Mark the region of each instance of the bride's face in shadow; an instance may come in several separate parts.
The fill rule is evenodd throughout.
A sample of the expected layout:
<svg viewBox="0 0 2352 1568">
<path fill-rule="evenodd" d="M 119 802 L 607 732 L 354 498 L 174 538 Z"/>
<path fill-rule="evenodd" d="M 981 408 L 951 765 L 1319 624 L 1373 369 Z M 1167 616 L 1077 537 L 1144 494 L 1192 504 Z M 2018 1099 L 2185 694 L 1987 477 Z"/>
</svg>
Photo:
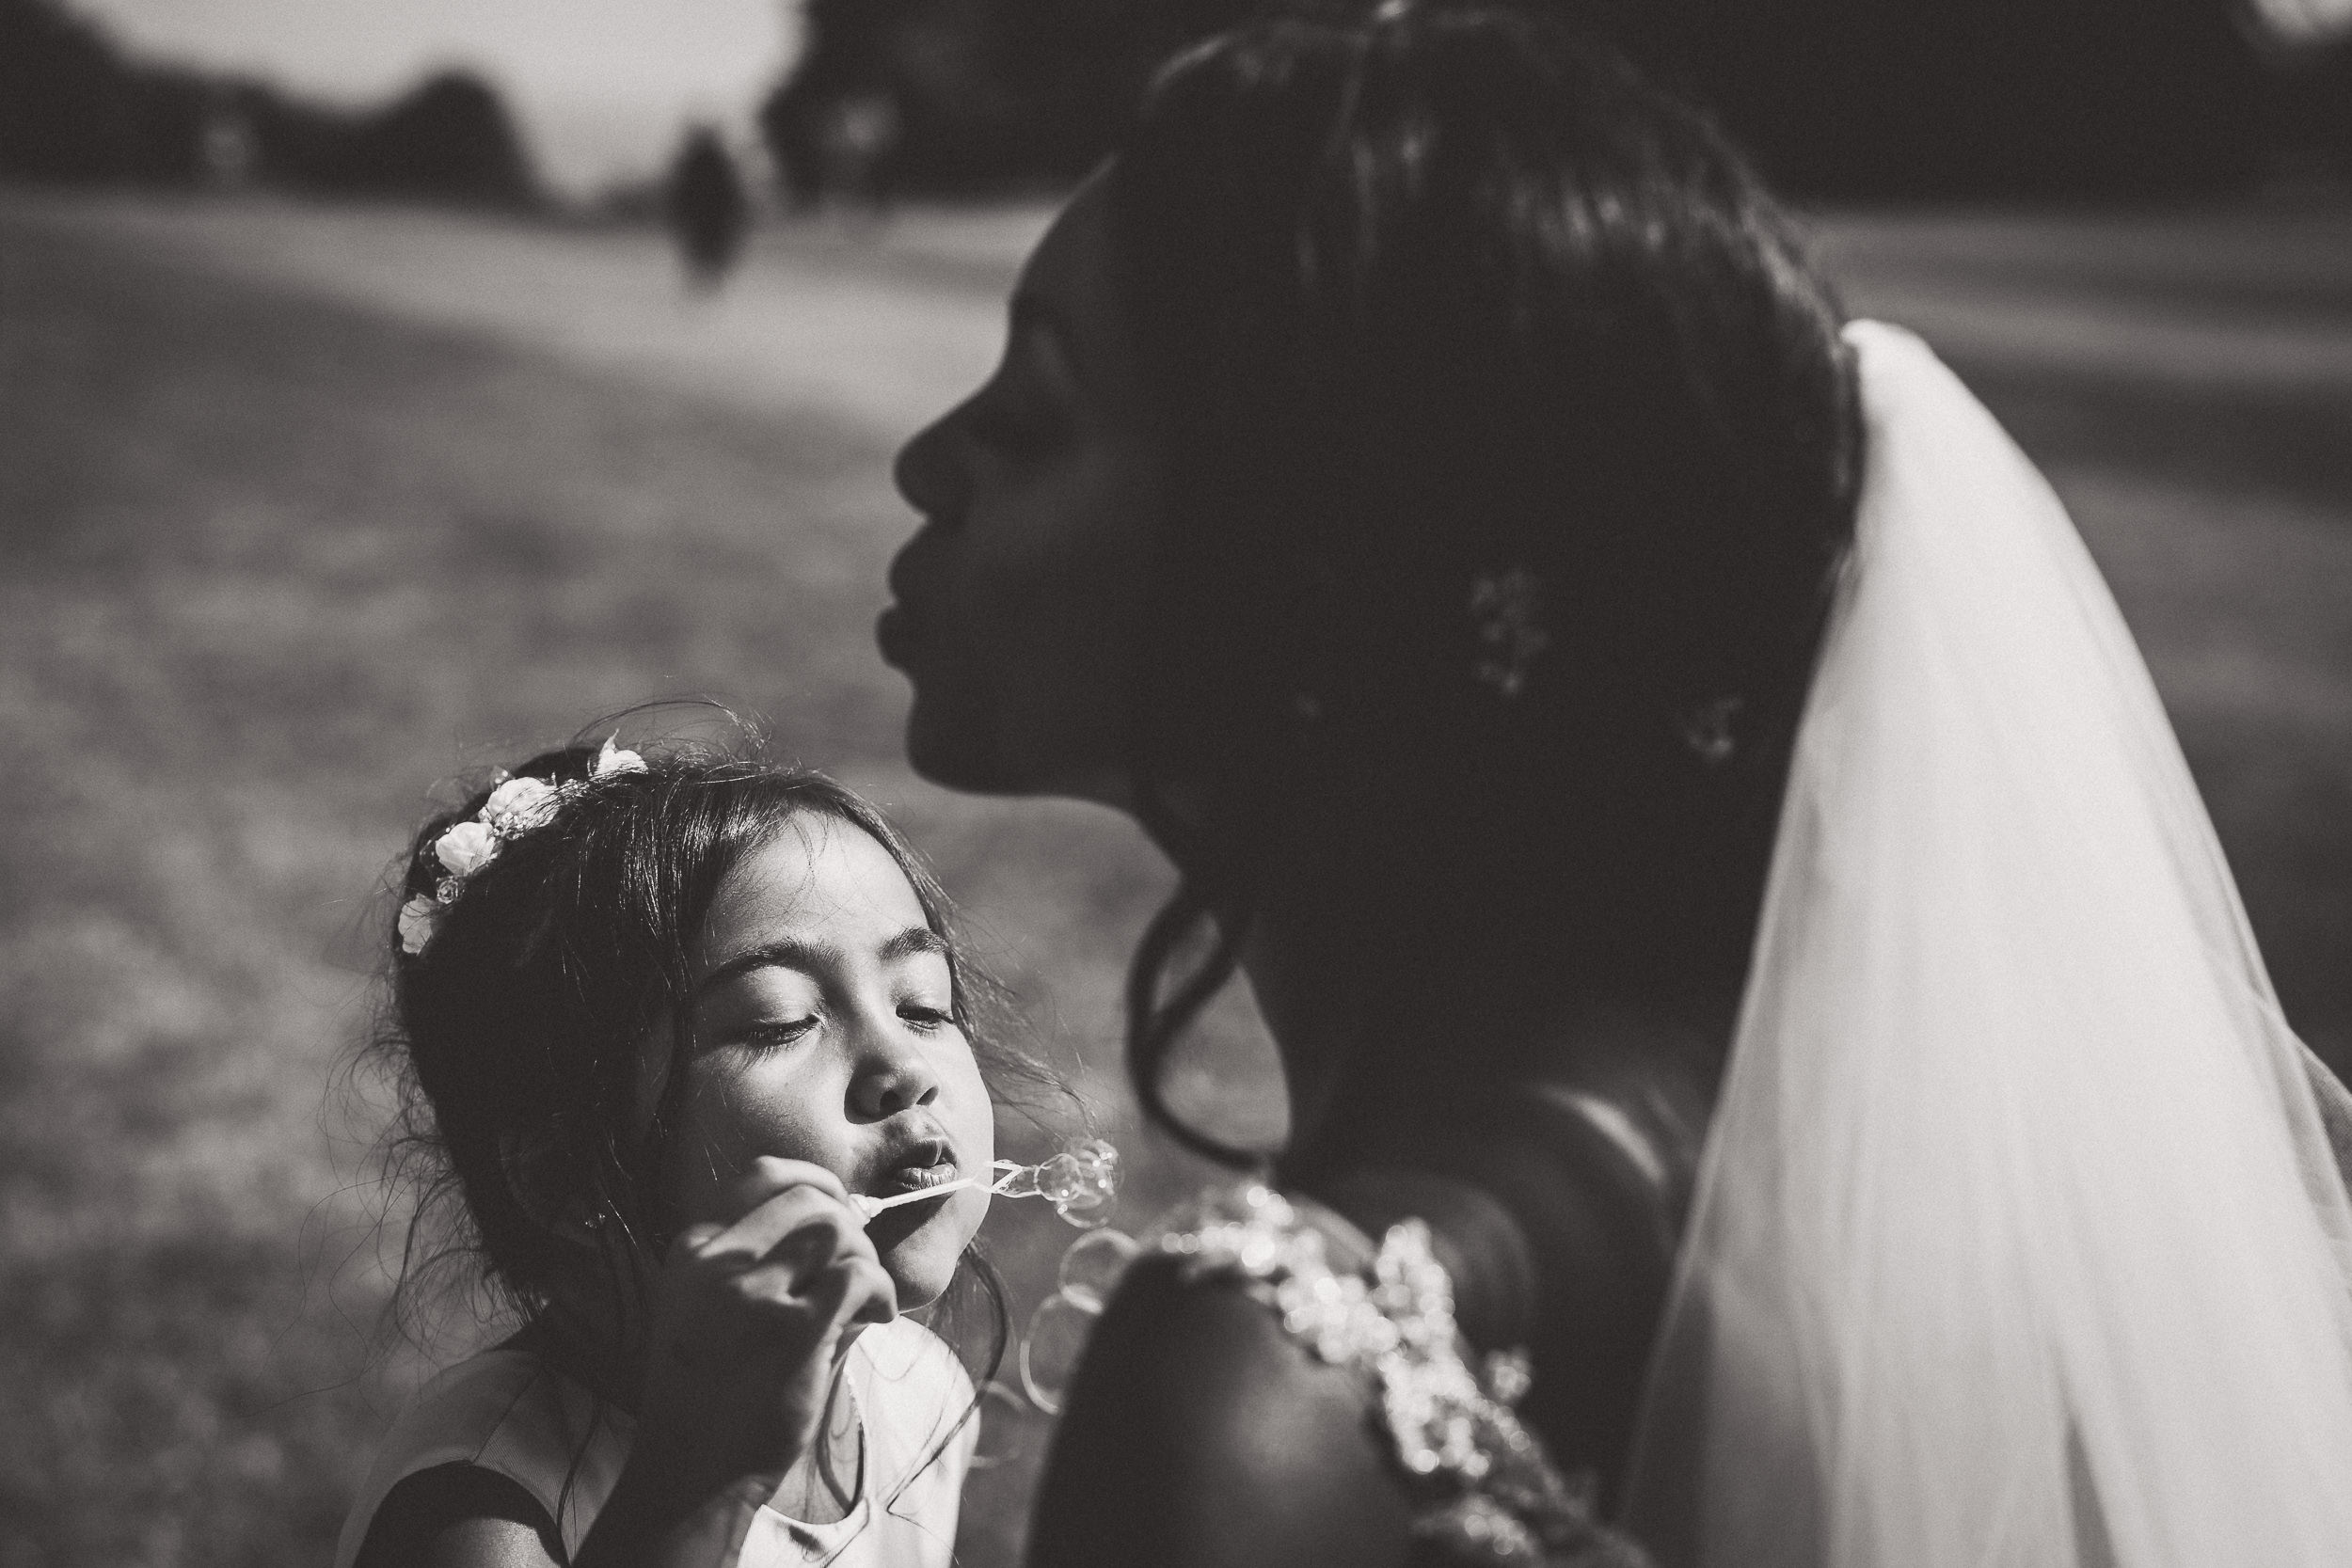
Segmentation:
<svg viewBox="0 0 2352 1568">
<path fill-rule="evenodd" d="M 1006 355 L 990 381 L 912 439 L 897 459 L 895 483 L 924 521 L 888 574 L 895 601 L 877 629 L 884 658 L 906 673 L 914 687 L 907 746 L 914 768 L 936 782 L 969 791 L 1069 795 L 1123 806 L 1129 796 L 1122 744 L 1148 543 L 1163 505 L 1163 461 L 1114 281 L 1100 179 L 1073 199 L 1026 263 L 1011 300 Z"/>
</svg>

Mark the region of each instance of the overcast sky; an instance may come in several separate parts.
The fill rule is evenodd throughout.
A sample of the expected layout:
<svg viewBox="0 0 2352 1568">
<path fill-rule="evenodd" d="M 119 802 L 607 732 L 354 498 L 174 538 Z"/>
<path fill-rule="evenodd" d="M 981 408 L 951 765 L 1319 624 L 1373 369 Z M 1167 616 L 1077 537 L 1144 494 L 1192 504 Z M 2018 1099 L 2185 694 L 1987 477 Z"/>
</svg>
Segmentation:
<svg viewBox="0 0 2352 1568">
<path fill-rule="evenodd" d="M 793 0 L 72 0 L 140 54 L 256 73 L 311 95 L 359 102 L 386 99 L 434 69 L 470 66 L 496 82 L 516 113 L 542 172 L 560 188 L 583 195 L 615 179 L 641 176 L 660 168 L 689 119 L 713 119 L 748 134 L 751 113 L 792 57 L 798 8 Z"/>
</svg>

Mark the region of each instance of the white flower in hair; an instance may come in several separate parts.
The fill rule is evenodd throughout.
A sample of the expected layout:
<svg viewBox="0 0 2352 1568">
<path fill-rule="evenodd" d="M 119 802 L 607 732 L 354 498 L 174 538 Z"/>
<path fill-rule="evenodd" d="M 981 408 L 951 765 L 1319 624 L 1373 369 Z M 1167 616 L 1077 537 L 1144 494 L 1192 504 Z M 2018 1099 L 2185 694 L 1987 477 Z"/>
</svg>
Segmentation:
<svg viewBox="0 0 2352 1568">
<path fill-rule="evenodd" d="M 435 840 L 434 851 L 445 872 L 434 894 L 413 896 L 401 910 L 397 927 L 403 951 L 412 957 L 421 954 L 433 937 L 442 911 L 457 898 L 467 879 L 497 858 L 507 842 L 550 823 L 565 802 L 586 792 L 587 781 L 559 784 L 534 777 L 511 777 L 502 770 L 475 819 L 455 824 Z M 593 779 L 649 770 L 639 753 L 617 747 L 617 735 L 607 738 L 592 767 Z"/>
<path fill-rule="evenodd" d="M 550 822 L 564 798 L 560 787 L 545 780 L 527 776 L 513 778 L 499 785 L 488 797 L 478 818 L 501 838 L 512 838 Z"/>
<path fill-rule="evenodd" d="M 455 878 L 464 879 L 496 857 L 500 847 L 499 834 L 487 824 L 477 820 L 458 823 L 445 832 L 436 842 L 435 852 L 442 866 Z"/>
<path fill-rule="evenodd" d="M 440 901 L 433 894 L 421 894 L 412 897 L 403 905 L 398 916 L 398 931 L 403 951 L 412 957 L 421 954 L 436 930 L 442 907 Z"/>
<path fill-rule="evenodd" d="M 599 778 L 614 775 L 647 771 L 647 766 L 640 754 L 633 751 L 617 748 L 617 733 L 606 740 L 593 767 L 593 776 Z"/>
</svg>

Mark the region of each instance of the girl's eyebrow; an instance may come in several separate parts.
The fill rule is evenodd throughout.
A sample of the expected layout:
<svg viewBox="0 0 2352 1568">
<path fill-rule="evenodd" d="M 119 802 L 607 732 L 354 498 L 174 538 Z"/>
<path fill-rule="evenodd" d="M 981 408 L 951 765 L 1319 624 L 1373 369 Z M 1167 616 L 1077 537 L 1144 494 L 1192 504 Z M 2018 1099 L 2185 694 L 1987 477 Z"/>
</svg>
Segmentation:
<svg viewBox="0 0 2352 1568">
<path fill-rule="evenodd" d="M 919 955 L 933 955 L 945 958 L 951 957 L 949 944 L 941 935 L 926 927 L 911 927 L 884 942 L 878 950 L 878 958 L 886 963 Z"/>
<path fill-rule="evenodd" d="M 818 968 L 834 954 L 831 949 L 787 939 L 762 943 L 746 950 L 720 965 L 700 980 L 693 989 L 698 995 L 755 970 L 767 967 L 785 967 L 809 971 Z"/>
<path fill-rule="evenodd" d="M 785 938 L 750 948 L 717 967 L 694 986 L 697 996 L 752 971 L 767 967 L 787 967 L 809 972 L 838 958 L 838 949 Z M 944 937 L 925 927 L 911 927 L 885 940 L 875 952 L 878 959 L 886 964 L 922 954 L 950 957 L 950 947 Z"/>
</svg>

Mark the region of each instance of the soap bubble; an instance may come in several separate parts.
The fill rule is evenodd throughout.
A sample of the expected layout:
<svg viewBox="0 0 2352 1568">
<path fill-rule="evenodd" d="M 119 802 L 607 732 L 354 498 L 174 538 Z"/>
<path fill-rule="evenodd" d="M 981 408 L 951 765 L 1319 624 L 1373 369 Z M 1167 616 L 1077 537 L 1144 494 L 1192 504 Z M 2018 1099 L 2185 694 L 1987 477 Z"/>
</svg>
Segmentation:
<svg viewBox="0 0 2352 1568">
<path fill-rule="evenodd" d="M 1116 1201 L 1120 1174 L 1117 1150 L 1103 1139 L 1085 1139 L 1054 1159 L 1053 1188 L 1047 1193 L 1064 1220 L 1084 1229 L 1104 1224 Z"/>
<path fill-rule="evenodd" d="M 1028 1411 L 1019 1394 L 1003 1383 L 992 1379 L 980 1387 L 978 1415 L 980 1437 L 969 1461 L 971 1470 L 987 1470 L 1019 1457 L 1021 1450 L 1018 1434 Z M 1010 1435 L 998 1435 L 1000 1427 Z"/>
<path fill-rule="evenodd" d="M 1088 1137 L 1035 1166 L 1022 1166 L 1000 1161 L 1001 1174 L 990 1189 L 995 1195 L 1008 1197 L 1043 1196 L 1066 1221 L 1081 1228 L 1092 1228 L 1105 1223 L 1115 1203 L 1120 1180 L 1120 1163 L 1116 1148 L 1104 1140 Z"/>
<path fill-rule="evenodd" d="M 1142 1249 L 1139 1243 L 1119 1230 L 1095 1229 L 1073 1243 L 1064 1254 L 1057 1272 L 1059 1292 L 1083 1308 L 1099 1310 L 1104 1306 L 1130 1261 Z"/>
<path fill-rule="evenodd" d="M 1088 1189 L 1087 1179 L 1072 1153 L 1064 1152 L 1052 1157 L 1038 1167 L 1036 1181 L 1039 1192 L 1057 1206 L 1079 1198 Z"/>
<path fill-rule="evenodd" d="M 1047 1415 L 1058 1415 L 1079 1365 L 1098 1309 L 1083 1306 L 1069 1295 L 1058 1293 L 1041 1304 L 1031 1317 L 1020 1347 L 1019 1372 L 1024 1390 L 1034 1404 Z"/>
</svg>

